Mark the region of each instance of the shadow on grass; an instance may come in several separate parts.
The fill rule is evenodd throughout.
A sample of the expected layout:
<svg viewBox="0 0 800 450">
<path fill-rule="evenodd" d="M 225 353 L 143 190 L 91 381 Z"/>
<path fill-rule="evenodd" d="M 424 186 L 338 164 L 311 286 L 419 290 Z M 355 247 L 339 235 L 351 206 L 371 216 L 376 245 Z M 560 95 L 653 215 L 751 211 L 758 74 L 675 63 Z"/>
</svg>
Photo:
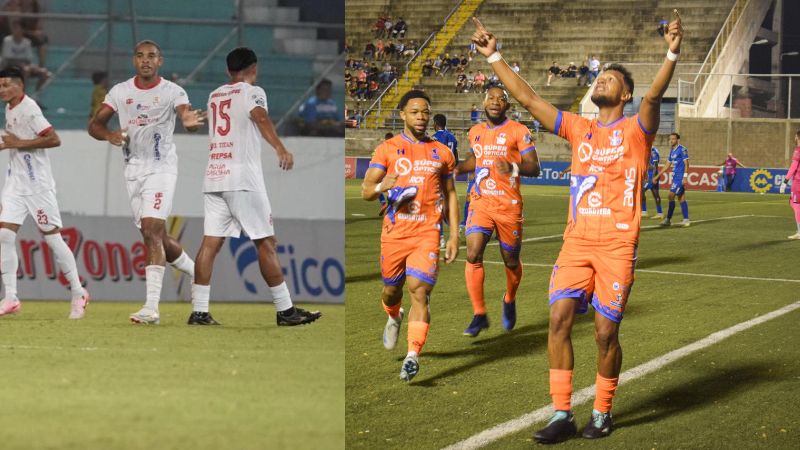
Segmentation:
<svg viewBox="0 0 800 450">
<path fill-rule="evenodd" d="M 778 240 L 760 241 L 748 243 L 739 246 L 733 247 L 728 250 L 729 254 L 733 255 L 733 252 L 737 252 L 753 250 L 761 249 L 768 246 L 772 246 L 785 244 L 789 240 L 785 239 Z"/>
<path fill-rule="evenodd" d="M 375 215 L 376 216 L 366 216 L 362 217 L 358 216 L 352 216 L 345 219 L 345 224 L 350 224 L 367 221 L 382 221 L 383 217 Z"/>
<path fill-rule="evenodd" d="M 350 276 L 346 277 L 345 282 L 346 285 L 350 283 L 360 282 L 365 281 L 381 281 L 381 272 L 379 271 L 377 272 L 367 273 L 362 275 Z"/>
<path fill-rule="evenodd" d="M 768 368 L 773 367 L 779 363 L 764 361 L 760 363 L 742 364 L 703 374 L 693 379 L 685 380 L 679 384 L 654 393 L 646 400 L 629 410 L 622 410 L 618 413 L 621 419 L 616 422 L 617 428 L 628 427 L 658 421 L 665 418 L 689 412 L 707 405 L 722 401 L 726 398 L 754 387 L 758 384 L 774 381 L 777 377 L 768 374 Z"/>
</svg>

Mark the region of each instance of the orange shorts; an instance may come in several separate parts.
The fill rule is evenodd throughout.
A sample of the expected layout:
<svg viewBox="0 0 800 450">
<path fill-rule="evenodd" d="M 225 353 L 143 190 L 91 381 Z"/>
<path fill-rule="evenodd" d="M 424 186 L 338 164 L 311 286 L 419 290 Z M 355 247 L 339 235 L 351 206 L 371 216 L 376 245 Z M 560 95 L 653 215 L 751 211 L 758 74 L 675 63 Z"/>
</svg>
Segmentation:
<svg viewBox="0 0 800 450">
<path fill-rule="evenodd" d="M 522 231 L 524 220 L 521 213 L 510 213 L 499 211 L 488 211 L 482 208 L 476 208 L 472 202 L 467 217 L 465 235 L 476 233 L 482 233 L 490 237 L 495 230 L 500 246 L 509 253 L 519 253 L 521 249 Z"/>
<path fill-rule="evenodd" d="M 380 266 L 384 284 L 392 286 L 398 286 L 404 283 L 406 275 L 411 276 L 431 285 L 435 285 L 438 276 L 439 242 L 439 234 L 435 233 L 428 236 L 414 236 L 397 239 L 382 239 L 381 246 Z"/>
<path fill-rule="evenodd" d="M 579 301 L 578 313 L 587 313 L 589 300 L 596 311 L 613 322 L 621 322 L 627 300 L 634 281 L 634 272 L 636 261 L 636 244 L 616 242 L 597 244 L 571 240 L 564 243 L 553 269 L 549 286 L 549 301 L 550 305 L 562 298 L 570 298 Z"/>
</svg>

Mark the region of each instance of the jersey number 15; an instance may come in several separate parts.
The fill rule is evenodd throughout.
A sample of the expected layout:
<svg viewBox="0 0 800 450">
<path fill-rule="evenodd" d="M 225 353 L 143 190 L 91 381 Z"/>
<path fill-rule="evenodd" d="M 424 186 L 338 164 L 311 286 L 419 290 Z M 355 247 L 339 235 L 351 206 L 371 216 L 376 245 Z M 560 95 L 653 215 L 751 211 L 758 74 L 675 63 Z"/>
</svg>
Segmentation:
<svg viewBox="0 0 800 450">
<path fill-rule="evenodd" d="M 230 116 L 226 112 L 230 107 L 231 103 L 231 98 L 218 103 L 213 102 L 209 104 L 212 111 L 212 128 L 214 135 L 218 134 L 221 136 L 227 135 L 230 131 Z M 218 115 L 221 121 L 224 121 L 224 126 L 217 126 L 217 119 Z"/>
</svg>

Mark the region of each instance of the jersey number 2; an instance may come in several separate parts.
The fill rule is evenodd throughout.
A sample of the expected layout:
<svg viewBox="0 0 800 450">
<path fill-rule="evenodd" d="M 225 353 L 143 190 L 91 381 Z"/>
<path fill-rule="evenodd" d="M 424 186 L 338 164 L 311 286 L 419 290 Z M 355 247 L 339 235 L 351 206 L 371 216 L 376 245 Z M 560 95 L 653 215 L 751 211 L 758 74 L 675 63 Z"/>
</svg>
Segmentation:
<svg viewBox="0 0 800 450">
<path fill-rule="evenodd" d="M 215 135 L 226 136 L 230 131 L 230 116 L 225 112 L 231 106 L 231 98 L 220 102 L 218 106 L 216 103 L 210 103 L 213 117 L 212 128 L 214 131 Z M 224 126 L 217 127 L 217 118 L 218 114 L 220 119 L 224 121 Z"/>
</svg>

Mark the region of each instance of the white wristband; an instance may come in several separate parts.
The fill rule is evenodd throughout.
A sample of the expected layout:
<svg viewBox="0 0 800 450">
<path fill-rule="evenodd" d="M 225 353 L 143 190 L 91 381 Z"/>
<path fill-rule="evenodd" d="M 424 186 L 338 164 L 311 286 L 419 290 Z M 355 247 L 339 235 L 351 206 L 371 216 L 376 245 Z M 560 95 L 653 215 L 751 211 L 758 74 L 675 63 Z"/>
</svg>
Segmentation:
<svg viewBox="0 0 800 450">
<path fill-rule="evenodd" d="M 487 57 L 487 63 L 492 64 L 501 60 L 503 58 L 502 57 L 499 51 L 495 51 L 494 53 Z"/>
<path fill-rule="evenodd" d="M 666 55 L 666 58 L 673 62 L 677 61 L 679 54 L 680 53 L 673 53 L 670 48 L 668 51 Z"/>
<path fill-rule="evenodd" d="M 517 163 L 512 163 L 512 177 L 518 177 L 519 175 L 519 167 Z"/>
<path fill-rule="evenodd" d="M 381 184 L 383 183 L 378 183 L 377 185 L 376 183 L 375 190 L 374 188 L 375 193 L 380 193 L 382 192 L 381 188 Z"/>
</svg>

